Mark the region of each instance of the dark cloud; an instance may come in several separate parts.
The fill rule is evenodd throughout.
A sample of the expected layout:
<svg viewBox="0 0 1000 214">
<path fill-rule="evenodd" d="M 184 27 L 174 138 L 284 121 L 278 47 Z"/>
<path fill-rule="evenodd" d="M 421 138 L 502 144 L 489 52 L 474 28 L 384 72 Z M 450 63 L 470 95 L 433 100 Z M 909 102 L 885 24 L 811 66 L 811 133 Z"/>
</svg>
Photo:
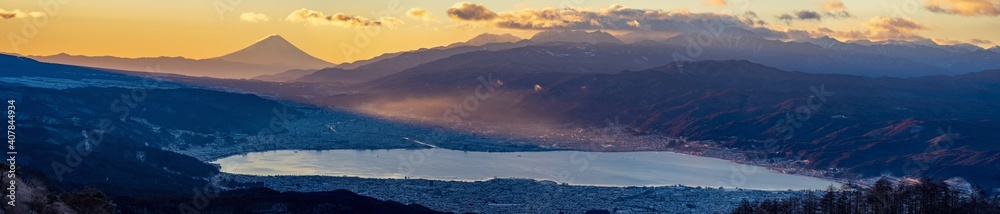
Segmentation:
<svg viewBox="0 0 1000 214">
<path fill-rule="evenodd" d="M 803 11 L 797 11 L 794 13 L 797 19 L 802 20 L 808 20 L 813 19 L 811 20 L 821 21 L 823 16 L 819 13 L 814 11 L 805 10 L 801 10 Z"/>
<path fill-rule="evenodd" d="M 795 17 L 789 14 L 783 14 L 778 16 L 777 15 L 777 19 L 787 22 L 788 22 L 792 21 L 796 19 Z"/>
<path fill-rule="evenodd" d="M 474 21 L 491 20 L 497 17 L 497 14 L 491 11 L 483 5 L 473 3 L 465 2 L 455 4 L 452 8 L 447 9 L 447 14 L 452 18 L 465 21 Z"/>
<path fill-rule="evenodd" d="M 821 13 L 819 12 L 807 10 L 803 10 L 799 11 L 795 11 L 791 14 L 783 14 L 778 16 L 777 19 L 788 23 L 792 21 L 799 20 L 807 20 L 822 21 L 824 17 L 829 18 L 838 19 L 849 18 L 853 17 L 849 12 L 845 11 L 829 11 Z"/>
<path fill-rule="evenodd" d="M 826 12 L 823 14 L 827 17 L 836 19 L 849 18 L 853 17 L 849 12 L 845 11 L 828 11 L 830 12 Z"/>
<path fill-rule="evenodd" d="M 785 22 L 786 24 L 796 20 L 809 20 L 822 21 L 822 16 L 820 13 L 812 11 L 805 10 L 803 11 L 796 11 L 792 14 L 783 14 L 778 16 L 777 19 Z"/>
<path fill-rule="evenodd" d="M 757 14 L 753 11 L 748 11 L 744 12 L 741 19 L 740 20 L 749 26 L 764 26 L 768 24 L 768 23 L 760 19 L 759 18 Z"/>
<path fill-rule="evenodd" d="M 977 39 L 972 39 L 968 41 L 971 42 L 969 43 L 980 45 L 986 45 L 993 44 L 993 42 L 989 40 Z"/>
</svg>

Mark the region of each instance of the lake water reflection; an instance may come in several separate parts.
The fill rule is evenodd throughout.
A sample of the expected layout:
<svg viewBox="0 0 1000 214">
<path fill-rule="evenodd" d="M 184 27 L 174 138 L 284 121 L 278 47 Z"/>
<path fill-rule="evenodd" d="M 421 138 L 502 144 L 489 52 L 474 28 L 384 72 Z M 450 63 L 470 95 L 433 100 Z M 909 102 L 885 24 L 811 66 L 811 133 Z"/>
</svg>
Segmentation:
<svg viewBox="0 0 1000 214">
<path fill-rule="evenodd" d="M 346 176 L 370 178 L 415 178 L 439 180 L 470 181 L 497 178 L 523 178 L 549 180 L 577 185 L 616 186 L 664 186 L 680 184 L 690 186 L 783 190 L 788 189 L 823 189 L 831 185 L 840 186 L 834 182 L 817 178 L 785 174 L 764 168 L 738 164 L 725 160 L 701 157 L 669 152 L 594 152 L 560 151 L 494 153 L 484 152 L 470 152 L 442 149 L 394 150 L 324 150 L 320 151 L 286 150 L 250 153 L 223 158 L 212 162 L 221 165 L 223 172 L 238 174 L 259 175 L 309 175 Z"/>
</svg>

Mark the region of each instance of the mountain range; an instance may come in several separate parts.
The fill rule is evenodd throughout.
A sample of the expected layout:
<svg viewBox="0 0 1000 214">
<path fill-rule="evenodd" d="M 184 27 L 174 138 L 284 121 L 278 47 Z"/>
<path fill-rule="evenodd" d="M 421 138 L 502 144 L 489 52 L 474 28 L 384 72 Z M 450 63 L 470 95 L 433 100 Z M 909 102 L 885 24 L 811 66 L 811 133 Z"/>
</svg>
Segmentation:
<svg viewBox="0 0 1000 214">
<path fill-rule="evenodd" d="M 737 29 L 730 29 L 716 36 L 706 44 L 695 41 L 697 34 L 681 34 L 662 41 L 645 40 L 640 42 L 625 44 L 605 32 L 559 31 L 549 31 L 540 33 L 531 39 L 515 43 L 494 43 L 481 46 L 464 46 L 456 48 L 426 49 L 388 55 L 355 68 L 339 67 L 321 70 L 294 80 L 298 82 L 318 82 L 359 83 L 376 79 L 426 64 L 449 67 L 454 65 L 435 61 L 447 61 L 452 63 L 491 64 L 514 62 L 534 65 L 526 69 L 565 72 L 611 73 L 623 70 L 638 70 L 651 68 L 675 61 L 723 60 L 744 59 L 782 69 L 812 73 L 825 73 L 844 74 L 874 77 L 910 77 L 930 75 L 954 75 L 1000 67 L 1000 53 L 981 49 L 960 48 L 953 46 L 931 46 L 909 43 L 885 43 L 864 45 L 838 41 L 831 38 L 819 38 L 789 42 L 766 39 L 748 31 Z"/>
<path fill-rule="evenodd" d="M 449 45 L 441 48 L 445 49 L 462 46 L 481 46 L 494 43 L 515 43 L 520 41 L 524 39 L 515 36 L 511 34 L 496 34 L 484 33 L 472 38 L 465 42 L 460 42 Z"/>
<path fill-rule="evenodd" d="M 402 71 L 419 65 L 453 56 L 459 54 L 479 51 L 500 50 L 529 45 L 531 43 L 526 41 L 515 43 L 499 43 L 489 44 L 482 46 L 462 46 L 444 49 L 428 49 L 411 52 L 400 53 L 396 56 L 384 59 L 374 62 L 352 69 L 346 69 L 335 67 L 318 70 L 312 74 L 306 75 L 294 80 L 296 82 L 307 82 L 320 83 L 325 82 L 348 83 L 359 83 L 372 80 Z"/>
<path fill-rule="evenodd" d="M 273 35 L 260 40 L 245 48 L 223 56 L 205 59 L 192 59 L 180 57 L 162 57 L 128 58 L 105 56 L 81 56 L 62 54 L 47 56 L 32 56 L 31 58 L 45 62 L 76 65 L 91 67 L 135 71 L 140 71 L 220 78 L 230 78 L 235 79 L 256 77 L 262 75 L 270 75 L 294 69 L 315 69 L 334 66 L 334 64 L 318 59 L 302 51 L 280 36 Z"/>
<path fill-rule="evenodd" d="M 545 31 L 535 34 L 530 40 L 539 43 L 559 42 L 578 43 L 585 43 L 598 44 L 602 43 L 623 44 L 625 43 L 607 32 L 599 31 L 590 32 L 578 30 L 556 30 L 552 31 Z"/>
<path fill-rule="evenodd" d="M 612 35 L 601 31 L 590 32 L 582 31 L 567 31 L 547 31 L 537 34 L 529 40 L 524 40 L 508 35 L 483 34 L 472 39 L 467 42 L 453 44 L 443 48 L 425 49 L 394 54 L 389 54 L 378 57 L 374 60 L 366 61 L 364 65 L 352 68 L 341 66 L 319 70 L 314 73 L 294 80 L 296 82 L 332 82 L 353 84 L 372 80 L 389 75 L 423 64 L 465 53 L 488 51 L 502 51 L 514 48 L 536 45 L 543 45 L 547 43 L 567 43 L 600 44 L 606 43 L 613 44 L 624 44 Z M 470 46 L 470 44 L 483 44 L 478 46 Z"/>
<path fill-rule="evenodd" d="M 608 43 L 613 44 L 622 44 L 624 43 L 608 33 L 599 31 L 592 32 L 580 31 L 548 31 L 537 34 L 529 40 L 523 40 L 512 35 L 482 34 L 465 42 L 453 44 L 445 47 L 419 50 L 394 54 L 388 54 L 370 61 L 364 61 L 365 64 L 355 67 L 340 66 L 319 70 L 313 73 L 294 80 L 298 82 L 326 82 L 349 83 L 359 83 L 396 73 L 409 68 L 460 54 L 479 51 L 500 51 L 520 47 L 543 44 L 552 42 L 596 44 Z"/>
<path fill-rule="evenodd" d="M 880 76 L 907 77 L 942 74 L 959 74 L 1000 67 L 1000 53 L 997 48 L 985 49 L 964 45 L 939 45 L 928 43 L 889 41 L 876 42 L 866 41 L 842 42 L 827 36 L 786 42 L 765 39 L 751 32 L 740 29 L 728 29 L 704 45 L 695 41 L 696 34 L 681 34 L 657 41 L 644 40 L 626 44 L 609 33 L 598 31 L 544 31 L 527 40 L 510 35 L 482 34 L 467 41 L 440 47 L 385 54 L 371 59 L 335 65 L 316 58 L 302 51 L 279 35 L 272 35 L 258 41 L 248 47 L 223 56 L 199 60 L 176 57 L 131 58 L 74 56 L 65 54 L 31 57 L 42 61 L 123 70 L 146 71 L 221 78 L 252 78 L 265 81 L 288 82 L 325 82 L 355 84 L 376 79 L 427 63 L 462 54 L 482 51 L 501 52 L 523 47 L 544 51 L 556 44 L 586 44 L 604 47 L 588 54 L 594 55 L 590 63 L 606 69 L 580 67 L 576 68 L 598 72 L 646 69 L 677 60 L 714 60 L 745 59 L 786 70 L 816 73 L 836 73 L 876 77 Z M 511 56 L 499 61 L 523 61 L 526 56 Z M 544 56 L 559 61 L 558 55 Z M 490 59 L 492 54 L 480 54 Z M 610 54 L 617 57 L 604 57 Z"/>
</svg>

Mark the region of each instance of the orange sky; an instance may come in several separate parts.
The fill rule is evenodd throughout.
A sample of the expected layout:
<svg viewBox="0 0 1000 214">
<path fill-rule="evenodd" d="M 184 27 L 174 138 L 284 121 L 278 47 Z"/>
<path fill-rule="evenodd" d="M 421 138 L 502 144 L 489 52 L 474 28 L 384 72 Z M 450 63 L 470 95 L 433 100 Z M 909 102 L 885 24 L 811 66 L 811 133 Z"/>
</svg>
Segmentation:
<svg viewBox="0 0 1000 214">
<path fill-rule="evenodd" d="M 192 58 L 209 58 L 235 51 L 271 34 L 279 34 L 309 53 L 322 59 L 337 63 L 369 58 L 385 53 L 445 45 L 466 40 L 480 33 L 510 33 L 527 38 L 539 30 L 522 30 L 498 27 L 487 21 L 462 20 L 449 16 L 448 9 L 459 6 L 461 1 L 430 0 L 426 1 L 391 0 L 351 1 L 279 1 L 195 0 L 156 1 L 148 0 L 41 0 L 37 1 L 7 1 L 0 5 L 0 31 L 8 41 L 0 42 L 0 52 L 11 52 L 27 55 L 49 55 L 63 53 L 78 55 L 106 55 L 126 57 L 181 56 Z M 810 31 L 826 28 L 841 33 L 830 35 L 843 40 L 848 32 L 866 32 L 870 35 L 882 35 L 902 29 L 910 34 L 942 43 L 975 42 L 982 47 L 990 47 L 1000 41 L 1000 0 L 988 0 L 973 4 L 958 0 L 916 0 L 864 1 L 860 0 L 792 1 L 765 0 L 753 1 L 720 1 L 672 0 L 660 1 L 547 0 L 543 1 L 470 1 L 500 15 L 528 14 L 531 10 L 571 8 L 598 12 L 619 5 L 623 7 L 651 11 L 706 13 L 740 16 L 751 10 L 767 25 L 759 26 L 780 31 L 791 29 Z M 313 19 L 292 19 L 291 14 L 302 9 L 352 21 L 329 22 Z M 837 18 L 823 14 L 822 20 L 795 17 L 801 11 L 821 13 L 845 11 L 851 16 Z M 912 28 L 884 28 L 882 24 L 905 25 L 907 20 L 920 26 Z M 420 7 L 432 15 L 416 16 L 407 12 Z M 794 20 L 780 19 L 783 14 L 793 15 Z"/>
</svg>

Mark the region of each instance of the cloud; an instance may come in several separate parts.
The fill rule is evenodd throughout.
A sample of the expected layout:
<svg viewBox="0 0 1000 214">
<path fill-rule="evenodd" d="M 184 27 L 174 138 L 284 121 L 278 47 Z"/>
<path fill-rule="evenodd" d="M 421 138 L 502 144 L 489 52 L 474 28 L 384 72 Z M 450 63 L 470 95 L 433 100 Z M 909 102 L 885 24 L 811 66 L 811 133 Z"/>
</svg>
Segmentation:
<svg viewBox="0 0 1000 214">
<path fill-rule="evenodd" d="M 701 5 L 708 6 L 720 7 L 724 7 L 727 5 L 727 1 L 725 0 L 704 0 L 703 4 Z"/>
<path fill-rule="evenodd" d="M 407 15 L 415 19 L 419 19 L 425 21 L 432 21 L 436 20 L 436 17 L 430 12 L 424 9 L 420 8 L 413 8 L 408 11 L 407 10 Z"/>
<path fill-rule="evenodd" d="M 449 10 L 449 18 L 471 24 L 483 24 L 490 27 L 510 29 L 522 29 L 545 30 L 555 29 L 568 30 L 590 30 L 651 31 L 681 33 L 690 32 L 700 32 L 710 28 L 720 28 L 737 27 L 751 30 L 751 25 L 746 25 L 740 17 L 725 14 L 707 13 L 694 13 L 687 10 L 668 11 L 656 9 L 637 9 L 629 8 L 619 5 L 614 5 L 607 8 L 599 9 L 564 8 L 524 9 L 505 12 L 494 12 L 481 5 L 463 2 L 456 5 Z M 641 28 L 634 27 L 641 24 Z"/>
<path fill-rule="evenodd" d="M 804 11 L 796 11 L 795 14 L 796 17 L 801 20 L 806 20 L 813 19 L 819 21 L 821 21 L 822 17 L 819 13 L 812 11 L 806 10 L 802 10 Z"/>
<path fill-rule="evenodd" d="M 824 13 L 825 16 L 831 18 L 838 19 L 845 18 L 849 18 L 853 17 L 851 14 L 846 11 L 829 11 Z"/>
<path fill-rule="evenodd" d="M 803 11 L 796 11 L 795 10 L 793 14 L 784 14 L 780 15 L 777 17 L 778 19 L 786 22 L 790 22 L 796 20 L 809 20 L 822 21 L 822 16 L 820 13 L 813 11 L 805 10 L 801 10 Z"/>
<path fill-rule="evenodd" d="M 270 20 L 270 18 L 266 15 L 261 13 L 249 12 L 245 12 L 247 13 L 242 13 L 240 16 L 240 20 L 251 23 L 266 22 Z"/>
<path fill-rule="evenodd" d="M 23 12 L 19 10 L 16 9 L 11 11 L 7 11 L 1 8 L 0 9 L 0 19 L 10 19 L 19 18 L 36 17 L 40 17 L 45 15 L 44 13 L 40 12 Z"/>
<path fill-rule="evenodd" d="M 930 0 L 924 4 L 924 8 L 928 9 L 929 11 L 937 13 L 952 14 L 966 16 L 1000 16 L 1000 0 Z"/>
<path fill-rule="evenodd" d="M 629 26 L 639 28 L 641 26 L 640 22 L 637 21 L 639 20 L 633 20 L 626 23 L 629 25 Z"/>
<path fill-rule="evenodd" d="M 473 3 L 465 2 L 457 3 L 447 10 L 447 14 L 451 17 L 455 19 L 467 21 L 474 21 L 491 20 L 497 17 L 497 14 L 491 11 L 483 5 Z"/>
<path fill-rule="evenodd" d="M 322 12 L 309 10 L 304 8 L 299 10 L 294 11 L 284 19 L 287 21 L 292 22 L 306 22 L 316 26 L 326 25 L 330 25 L 342 27 L 378 27 L 383 26 L 392 27 L 404 24 L 404 22 L 393 17 L 382 17 L 376 20 L 371 20 L 367 18 L 359 16 L 350 15 L 339 13 L 332 15 L 324 15 Z"/>
<path fill-rule="evenodd" d="M 777 15 L 777 19 L 787 22 L 788 22 L 792 21 L 796 19 L 795 17 L 789 14 L 783 14 L 778 16 Z"/>
<path fill-rule="evenodd" d="M 975 39 L 970 39 L 969 42 L 973 44 L 980 45 L 988 45 L 993 44 L 993 42 L 989 40 L 980 39 L 974 38 Z"/>
<path fill-rule="evenodd" d="M 848 18 L 852 17 L 852 15 L 846 11 L 830 11 L 821 13 L 819 12 L 807 10 L 803 10 L 801 11 L 795 11 L 791 14 L 783 14 L 778 16 L 777 18 L 788 23 L 792 21 L 799 20 L 808 20 L 821 21 L 824 17 L 837 19 Z"/>
<path fill-rule="evenodd" d="M 828 10 L 829 11 L 841 10 L 845 10 L 846 8 L 843 3 L 839 0 L 835 0 L 831 2 L 824 2 L 823 5 L 824 9 Z"/>
<path fill-rule="evenodd" d="M 793 39 L 797 38 L 829 36 L 845 40 L 860 40 L 883 41 L 888 40 L 911 41 L 931 41 L 931 39 L 918 35 L 916 32 L 931 29 L 910 19 L 898 17 L 894 18 L 886 17 L 873 17 L 862 25 L 866 28 L 862 30 L 853 30 L 838 31 L 823 27 L 812 31 L 803 31 L 790 29 L 786 31 L 786 35 Z"/>
<path fill-rule="evenodd" d="M 768 23 L 760 19 L 759 18 L 756 12 L 752 11 L 747 11 L 743 13 L 741 18 L 740 19 L 742 22 L 748 26 L 764 26 L 768 24 Z"/>
<path fill-rule="evenodd" d="M 889 33 L 896 34 L 912 34 L 913 31 L 920 30 L 925 30 L 930 29 L 918 23 L 911 19 L 899 17 L 894 18 L 884 17 L 874 17 L 868 21 L 865 25 L 870 29 L 876 31 Z"/>
</svg>

